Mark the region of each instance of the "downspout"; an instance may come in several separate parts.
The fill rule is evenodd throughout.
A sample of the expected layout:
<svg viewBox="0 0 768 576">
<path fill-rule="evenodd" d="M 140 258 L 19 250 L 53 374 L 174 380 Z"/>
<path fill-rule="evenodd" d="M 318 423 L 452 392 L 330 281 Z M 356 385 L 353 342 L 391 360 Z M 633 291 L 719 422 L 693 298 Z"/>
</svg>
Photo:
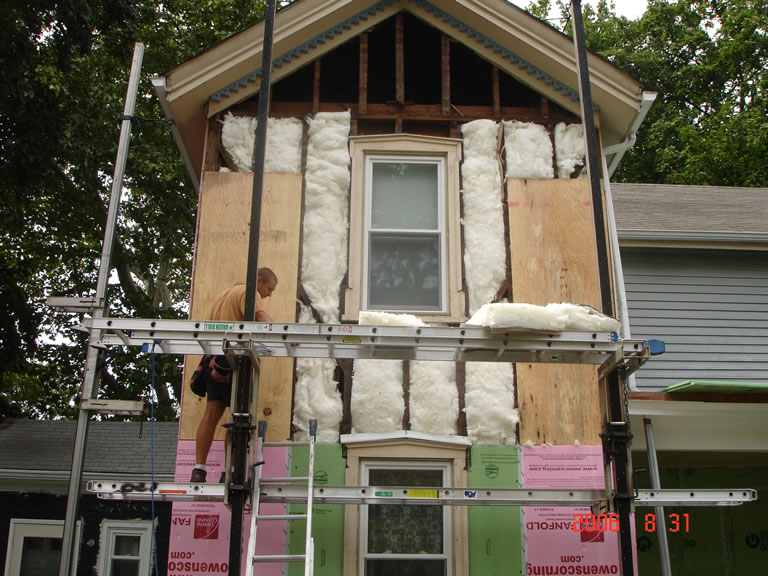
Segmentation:
<svg viewBox="0 0 768 576">
<path fill-rule="evenodd" d="M 159 100 L 166 119 L 170 122 L 172 134 L 175 142 L 182 156 L 186 168 L 195 192 L 199 194 L 199 181 L 200 175 L 196 172 L 180 133 L 176 125 L 167 99 L 166 78 L 162 76 L 156 76 L 152 78 L 152 85 Z"/>
<path fill-rule="evenodd" d="M 638 130 L 658 94 L 643 91 L 640 109 L 634 119 L 627 137 L 622 143 L 606 147 L 602 151 L 602 166 L 610 248 L 617 308 L 617 317 L 621 324 L 621 338 L 626 339 L 631 338 L 628 307 L 625 288 L 623 271 L 610 183 L 610 178 L 621 160 L 625 152 L 635 144 Z M 628 384 L 630 390 L 637 390 L 635 375 L 629 375 Z M 609 167 L 606 160 L 606 155 L 614 154 Z"/>
<path fill-rule="evenodd" d="M 603 148 L 603 156 L 614 155 L 608 167 L 608 177 L 612 176 L 625 153 L 629 149 L 635 144 L 638 131 L 640 127 L 657 96 L 656 92 L 643 92 L 641 98 L 641 102 L 639 110 L 634 119 L 627 136 L 624 141 L 614 145 Z"/>
</svg>

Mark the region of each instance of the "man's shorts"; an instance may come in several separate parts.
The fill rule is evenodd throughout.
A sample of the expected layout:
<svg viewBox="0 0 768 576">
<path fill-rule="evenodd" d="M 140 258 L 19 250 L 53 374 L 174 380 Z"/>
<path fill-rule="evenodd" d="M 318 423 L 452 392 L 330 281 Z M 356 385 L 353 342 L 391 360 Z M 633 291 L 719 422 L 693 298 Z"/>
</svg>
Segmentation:
<svg viewBox="0 0 768 576">
<path fill-rule="evenodd" d="M 207 383 L 206 392 L 208 401 L 223 401 L 227 407 L 230 405 L 232 385 L 231 384 L 231 370 L 230 370 L 228 379 L 227 377 L 224 382 L 220 381 L 213 377 L 207 379 Z M 229 368 L 228 362 L 224 356 L 217 356 L 215 359 L 216 365 Z"/>
</svg>

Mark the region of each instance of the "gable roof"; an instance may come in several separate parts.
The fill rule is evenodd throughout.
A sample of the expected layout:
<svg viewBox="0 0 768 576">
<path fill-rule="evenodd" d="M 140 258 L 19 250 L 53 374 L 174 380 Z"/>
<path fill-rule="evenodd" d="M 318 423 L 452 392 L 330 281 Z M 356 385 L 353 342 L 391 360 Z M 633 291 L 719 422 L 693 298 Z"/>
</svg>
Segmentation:
<svg viewBox="0 0 768 576">
<path fill-rule="evenodd" d="M 765 246 L 768 242 L 768 188 L 642 184 L 611 184 L 611 189 L 619 238 L 623 244 L 630 242 L 670 242 L 705 242 Z"/>
<path fill-rule="evenodd" d="M 467 46 L 508 74 L 580 117 L 576 60 L 572 39 L 505 0 L 302 0 L 279 11 L 276 16 L 273 44 L 274 83 L 400 11 L 407 11 Z M 154 82 L 167 116 L 175 121 L 178 144 L 187 155 L 187 167 L 199 174 L 202 163 L 202 137 L 208 117 L 256 94 L 259 89 L 264 27 L 261 21 L 182 64 Z M 590 71 L 593 103 L 597 106 L 603 144 L 607 146 L 623 141 L 629 134 L 642 103 L 642 88 L 638 82 L 603 59 L 591 54 Z"/>
<path fill-rule="evenodd" d="M 8 490 L 18 486 L 28 491 L 34 486 L 52 491 L 66 491 L 71 465 L 77 423 L 72 421 L 52 421 L 13 419 L 7 419 L 0 423 L 0 489 Z M 152 442 L 149 423 L 125 422 L 94 421 L 89 423 L 89 429 L 83 478 L 119 478 L 148 480 L 151 473 L 150 446 Z M 178 422 L 154 422 L 154 472 L 156 480 L 172 482 L 175 469 Z"/>
</svg>

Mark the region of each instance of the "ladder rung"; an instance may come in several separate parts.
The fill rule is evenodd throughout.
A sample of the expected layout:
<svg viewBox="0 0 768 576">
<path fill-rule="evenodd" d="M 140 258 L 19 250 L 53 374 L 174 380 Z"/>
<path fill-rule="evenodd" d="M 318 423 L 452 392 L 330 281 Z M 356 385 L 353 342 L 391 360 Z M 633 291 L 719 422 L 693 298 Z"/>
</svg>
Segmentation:
<svg viewBox="0 0 768 576">
<path fill-rule="evenodd" d="M 300 477 L 276 477 L 262 478 L 259 480 L 260 484 L 268 483 L 289 482 L 307 482 L 311 479 L 308 477 Z"/>
<path fill-rule="evenodd" d="M 307 520 L 307 514 L 277 514 L 275 515 L 257 515 L 257 521 L 265 520 L 269 521 L 274 520 Z"/>
<path fill-rule="evenodd" d="M 264 447 L 296 447 L 309 446 L 311 442 L 305 441 L 299 441 L 295 442 L 291 441 L 271 441 L 269 442 L 263 442 L 262 445 Z"/>
<path fill-rule="evenodd" d="M 253 556 L 252 560 L 255 564 L 255 562 L 302 562 L 306 561 L 306 557 L 303 555 L 259 555 L 257 556 Z"/>
</svg>

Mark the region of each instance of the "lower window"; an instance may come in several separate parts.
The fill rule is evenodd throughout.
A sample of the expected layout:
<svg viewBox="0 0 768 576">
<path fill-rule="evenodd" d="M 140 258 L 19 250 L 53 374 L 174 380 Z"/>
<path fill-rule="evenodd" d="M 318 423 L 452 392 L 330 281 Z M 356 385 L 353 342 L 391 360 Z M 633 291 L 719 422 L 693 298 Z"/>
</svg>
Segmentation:
<svg viewBox="0 0 768 576">
<path fill-rule="evenodd" d="M 60 520 L 11 519 L 7 550 L 5 572 L 6 576 L 57 576 L 59 572 L 59 566 L 61 555 L 64 522 Z M 79 534 L 80 525 L 78 521 L 76 534 Z M 76 554 L 72 565 L 77 566 Z"/>
<path fill-rule="evenodd" d="M 100 564 L 99 574 L 106 576 L 142 576 L 150 573 L 151 565 L 151 555 L 152 521 L 127 521 L 105 520 L 102 525 Z"/>
<path fill-rule="evenodd" d="M 450 508 L 445 506 L 419 505 L 365 505 L 361 507 L 360 528 L 360 575 L 373 576 L 450 576 L 451 521 Z M 372 487 L 383 487 L 438 488 L 450 485 L 450 464 L 446 462 L 382 462 L 369 461 L 361 463 L 362 483 Z"/>
</svg>

